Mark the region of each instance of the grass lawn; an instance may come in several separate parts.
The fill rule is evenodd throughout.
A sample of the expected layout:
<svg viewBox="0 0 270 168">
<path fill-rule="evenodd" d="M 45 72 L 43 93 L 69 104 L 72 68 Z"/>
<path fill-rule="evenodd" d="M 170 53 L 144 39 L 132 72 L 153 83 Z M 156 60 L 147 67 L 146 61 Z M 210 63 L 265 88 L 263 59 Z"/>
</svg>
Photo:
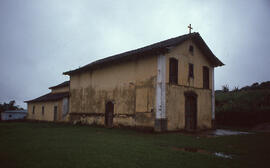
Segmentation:
<svg viewBox="0 0 270 168">
<path fill-rule="evenodd" d="M 201 137 L 186 135 L 179 133 L 171 133 L 155 134 L 138 132 L 133 130 L 100 128 L 87 126 L 77 126 L 64 124 L 44 123 L 10 122 L 12 123 L 0 123 L 0 168 L 18 167 L 37 168 L 42 167 L 46 168 L 57 167 L 70 168 L 97 167 L 101 168 L 112 167 L 118 168 L 121 167 L 127 168 L 132 167 L 153 167 L 157 168 L 176 167 L 186 168 L 194 167 L 270 167 L 270 133 L 257 133 L 246 135 L 242 135 L 219 137 Z M 176 149 L 185 147 L 197 148 L 212 152 L 220 152 L 232 155 L 232 159 L 221 158 L 208 153 L 200 152 L 187 152 Z"/>
</svg>

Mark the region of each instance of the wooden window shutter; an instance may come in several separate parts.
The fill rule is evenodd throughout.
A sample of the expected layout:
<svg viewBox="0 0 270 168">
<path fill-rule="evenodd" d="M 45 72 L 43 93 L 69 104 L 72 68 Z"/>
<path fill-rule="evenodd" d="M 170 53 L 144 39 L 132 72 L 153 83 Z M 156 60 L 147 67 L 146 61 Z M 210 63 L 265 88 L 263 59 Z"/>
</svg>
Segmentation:
<svg viewBox="0 0 270 168">
<path fill-rule="evenodd" d="M 178 60 L 174 58 L 170 58 L 169 69 L 169 83 L 174 84 L 178 84 Z"/>
</svg>

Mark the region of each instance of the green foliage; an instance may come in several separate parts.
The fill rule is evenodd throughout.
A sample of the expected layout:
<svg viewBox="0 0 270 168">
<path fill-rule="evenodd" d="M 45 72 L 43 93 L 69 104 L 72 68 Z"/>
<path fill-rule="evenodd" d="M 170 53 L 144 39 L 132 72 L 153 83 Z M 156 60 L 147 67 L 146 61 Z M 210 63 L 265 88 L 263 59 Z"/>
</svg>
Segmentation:
<svg viewBox="0 0 270 168">
<path fill-rule="evenodd" d="M 244 125 L 251 126 L 263 122 L 270 122 L 270 89 L 259 89 L 255 90 L 253 89 L 245 90 L 247 89 L 242 89 L 238 91 L 233 91 L 225 93 L 223 92 L 216 92 L 216 114 L 217 122 L 220 124 L 231 125 L 229 124 L 238 125 Z M 254 85 L 257 86 L 259 85 Z"/>
<path fill-rule="evenodd" d="M 7 110 L 23 110 L 23 108 L 19 108 L 21 107 L 14 105 L 16 104 L 15 100 L 11 100 L 9 103 L 5 103 L 4 101 L 4 103 L 0 103 L 0 113 Z"/>
<path fill-rule="evenodd" d="M 223 85 L 222 87 L 222 91 L 225 92 L 229 92 L 229 86 L 227 85 Z"/>
<path fill-rule="evenodd" d="M 22 167 L 33 168 L 31 167 L 46 168 L 62 168 L 87 167 L 104 168 L 108 167 L 113 168 L 131 168 L 135 167 L 160 168 L 180 167 L 182 168 L 203 167 L 216 168 L 221 167 L 225 168 L 230 167 L 269 167 L 269 162 L 270 150 L 269 150 L 270 133 L 260 133 L 245 135 L 229 136 L 212 138 L 187 135 L 179 133 L 171 133 L 153 134 L 138 132 L 132 130 L 99 128 L 95 127 L 48 123 L 23 123 L 13 122 L 11 123 L 0 123 L 0 167 L 14 167 L 18 168 Z M 205 153 L 194 153 L 177 150 L 175 149 L 184 147 L 201 149 L 211 152 L 221 152 L 227 154 L 232 154 L 233 159 L 224 159 Z"/>
<path fill-rule="evenodd" d="M 237 86 L 235 87 L 234 87 L 232 91 L 235 92 L 239 91 L 239 87 Z"/>
</svg>

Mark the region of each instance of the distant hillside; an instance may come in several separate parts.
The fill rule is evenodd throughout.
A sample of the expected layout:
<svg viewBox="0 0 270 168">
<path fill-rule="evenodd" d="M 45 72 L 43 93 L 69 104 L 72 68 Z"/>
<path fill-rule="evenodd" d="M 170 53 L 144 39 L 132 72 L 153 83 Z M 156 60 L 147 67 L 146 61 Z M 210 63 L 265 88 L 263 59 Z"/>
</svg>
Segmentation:
<svg viewBox="0 0 270 168">
<path fill-rule="evenodd" d="M 255 83 L 250 86 L 246 86 L 240 89 L 236 88 L 232 91 L 228 91 L 227 89 L 219 90 L 215 92 L 216 98 L 216 121 L 218 125 L 239 126 L 253 126 L 260 123 L 266 122 L 270 122 L 270 81 L 260 83 Z"/>
</svg>

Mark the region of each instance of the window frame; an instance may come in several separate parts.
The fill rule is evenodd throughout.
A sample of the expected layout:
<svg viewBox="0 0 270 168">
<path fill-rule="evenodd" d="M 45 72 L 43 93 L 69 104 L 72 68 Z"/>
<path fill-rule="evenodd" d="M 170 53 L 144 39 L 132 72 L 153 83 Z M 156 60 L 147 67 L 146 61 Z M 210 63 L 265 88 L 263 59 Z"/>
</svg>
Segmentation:
<svg viewBox="0 0 270 168">
<path fill-rule="evenodd" d="M 190 54 L 193 55 L 194 55 L 194 46 L 193 45 L 189 45 L 189 49 L 188 49 Z"/>
<path fill-rule="evenodd" d="M 174 58 L 170 58 L 169 61 L 169 83 L 172 84 L 178 84 L 178 59 Z"/>
<path fill-rule="evenodd" d="M 210 89 L 210 71 L 209 67 L 205 66 L 203 66 L 203 89 Z M 207 76 L 206 74 L 207 72 Z"/>
<path fill-rule="evenodd" d="M 35 106 L 33 106 L 32 109 L 32 113 L 34 116 L 35 112 Z"/>
<path fill-rule="evenodd" d="M 54 112 L 58 112 L 58 106 L 56 104 L 54 107 Z"/>
<path fill-rule="evenodd" d="M 45 110 L 45 106 L 43 104 L 42 109 L 42 116 L 44 116 Z"/>
<path fill-rule="evenodd" d="M 189 64 L 188 68 L 189 66 L 188 70 L 189 68 L 188 72 L 188 76 L 189 78 L 193 78 L 194 80 L 194 64 L 190 63 Z"/>
</svg>

